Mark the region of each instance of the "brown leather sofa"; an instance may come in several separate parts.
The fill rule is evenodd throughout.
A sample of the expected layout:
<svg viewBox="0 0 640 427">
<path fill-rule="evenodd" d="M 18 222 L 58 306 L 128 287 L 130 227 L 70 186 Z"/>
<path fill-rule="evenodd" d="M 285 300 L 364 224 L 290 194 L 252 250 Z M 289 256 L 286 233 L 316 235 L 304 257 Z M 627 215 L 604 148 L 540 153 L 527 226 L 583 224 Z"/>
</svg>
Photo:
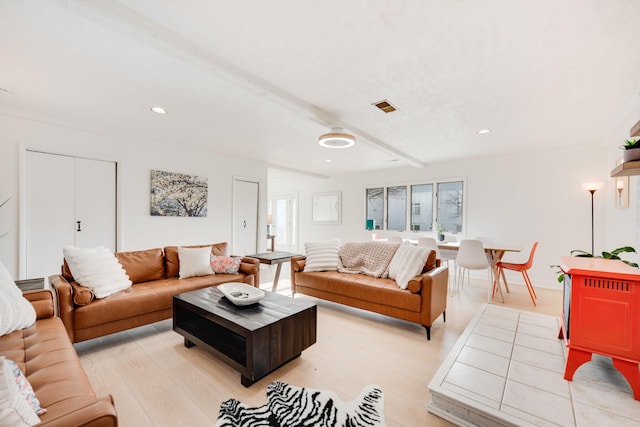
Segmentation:
<svg viewBox="0 0 640 427">
<path fill-rule="evenodd" d="M 12 360 L 18 365 L 30 383 L 42 407 L 46 409 L 46 413 L 40 415 L 41 422 L 38 426 L 58 427 L 79 426 L 105 427 L 118 425 L 117 414 L 111 396 L 97 398 L 87 377 L 60 318 L 54 316 L 54 302 L 53 293 L 49 290 L 25 291 L 24 296 L 35 306 L 37 321 L 30 327 L 0 336 L 0 355 Z"/>
<path fill-rule="evenodd" d="M 229 282 L 242 282 L 259 287 L 259 261 L 253 258 L 243 257 L 238 274 L 216 274 L 179 279 L 179 259 L 177 246 L 164 247 L 130 252 L 119 252 L 115 254 L 133 284 L 130 288 L 101 299 L 91 299 L 89 290 L 77 284 L 74 280 L 65 261 L 62 268 L 62 274 L 50 276 L 49 280 L 57 295 L 59 314 L 71 339 L 75 343 L 167 319 L 172 317 L 172 299 L 174 295 L 206 287 Z M 212 254 L 217 255 L 228 255 L 227 242 L 212 245 Z M 201 247 L 210 245 L 188 246 Z"/>
<path fill-rule="evenodd" d="M 441 315 L 446 322 L 446 307 L 448 283 L 448 266 L 438 266 L 410 280 L 407 289 L 401 289 L 393 279 L 383 278 L 377 278 L 362 274 L 341 273 L 336 271 L 304 272 L 305 256 L 298 256 L 291 259 L 291 284 L 293 294 L 298 293 L 374 312 L 420 324 L 426 329 L 427 339 L 430 340 L 430 332 L 432 323 Z"/>
</svg>

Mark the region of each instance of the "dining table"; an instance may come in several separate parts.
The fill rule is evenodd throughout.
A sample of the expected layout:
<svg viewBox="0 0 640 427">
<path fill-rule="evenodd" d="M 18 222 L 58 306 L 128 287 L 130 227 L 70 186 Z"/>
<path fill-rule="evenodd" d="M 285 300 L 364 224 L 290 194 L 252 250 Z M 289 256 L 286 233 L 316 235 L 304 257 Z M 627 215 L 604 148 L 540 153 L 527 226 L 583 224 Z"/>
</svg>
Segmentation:
<svg viewBox="0 0 640 427">
<path fill-rule="evenodd" d="M 488 244 L 483 247 L 489 259 L 492 276 L 494 279 L 492 283 L 490 283 L 488 290 L 488 302 L 490 303 L 492 299 L 493 289 L 493 282 L 495 282 L 502 301 L 504 303 L 504 297 L 500 283 L 500 278 L 497 274 L 497 264 L 507 252 L 520 252 L 522 247 L 504 244 Z M 460 241 L 453 242 L 438 242 L 438 248 L 442 250 L 452 250 L 457 251 L 460 247 Z M 505 286 L 505 290 L 509 292 L 508 284 L 503 270 L 501 275 Z"/>
</svg>

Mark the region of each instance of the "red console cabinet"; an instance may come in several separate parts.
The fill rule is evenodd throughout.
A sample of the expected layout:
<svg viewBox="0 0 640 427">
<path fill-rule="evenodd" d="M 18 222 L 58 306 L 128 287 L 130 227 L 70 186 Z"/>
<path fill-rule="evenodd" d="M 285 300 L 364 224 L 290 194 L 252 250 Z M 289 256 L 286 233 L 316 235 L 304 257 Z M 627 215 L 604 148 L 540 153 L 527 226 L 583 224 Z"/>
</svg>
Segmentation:
<svg viewBox="0 0 640 427">
<path fill-rule="evenodd" d="M 611 357 L 615 368 L 619 370 L 631 386 L 635 400 L 640 400 L 640 372 L 638 364 L 640 363 L 640 271 L 618 260 L 609 260 L 597 258 L 563 257 L 560 266 L 565 275 L 563 326 L 559 336 L 565 339 L 568 349 L 564 378 L 571 381 L 577 368 L 591 360 L 593 353 Z"/>
</svg>

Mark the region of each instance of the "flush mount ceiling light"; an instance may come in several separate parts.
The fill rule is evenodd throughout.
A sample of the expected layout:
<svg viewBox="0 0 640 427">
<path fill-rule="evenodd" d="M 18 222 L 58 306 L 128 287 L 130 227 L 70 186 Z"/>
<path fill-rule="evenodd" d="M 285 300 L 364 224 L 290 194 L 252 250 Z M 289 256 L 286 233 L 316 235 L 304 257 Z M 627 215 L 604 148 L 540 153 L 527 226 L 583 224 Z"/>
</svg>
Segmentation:
<svg viewBox="0 0 640 427">
<path fill-rule="evenodd" d="M 482 135 L 488 134 L 492 131 L 489 129 L 482 129 L 478 131 L 477 130 L 477 134 Z"/>
<path fill-rule="evenodd" d="M 345 133 L 343 129 L 339 127 L 334 127 L 331 132 L 320 136 L 318 141 L 321 146 L 329 148 L 345 148 L 353 146 L 355 143 L 355 136 Z"/>
<path fill-rule="evenodd" d="M 153 108 L 152 106 L 150 110 L 155 113 L 163 115 L 167 114 L 167 111 L 163 108 L 158 106 L 154 106 Z"/>
</svg>

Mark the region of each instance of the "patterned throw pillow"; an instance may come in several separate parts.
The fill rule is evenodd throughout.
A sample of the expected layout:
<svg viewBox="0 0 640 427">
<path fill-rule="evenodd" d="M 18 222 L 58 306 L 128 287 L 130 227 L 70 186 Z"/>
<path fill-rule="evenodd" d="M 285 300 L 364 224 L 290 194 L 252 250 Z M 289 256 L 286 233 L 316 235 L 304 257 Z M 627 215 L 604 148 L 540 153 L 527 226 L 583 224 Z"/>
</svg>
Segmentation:
<svg viewBox="0 0 640 427">
<path fill-rule="evenodd" d="M 42 411 L 39 403 L 30 385 L 20 370 L 14 362 L 0 356 L 0 426 L 14 426 L 19 427 L 37 425 L 40 420 L 35 410 Z"/>
<path fill-rule="evenodd" d="M 211 268 L 215 274 L 238 274 L 239 269 L 242 258 L 240 257 L 236 257 L 216 256 L 212 255 L 210 259 Z"/>
</svg>

